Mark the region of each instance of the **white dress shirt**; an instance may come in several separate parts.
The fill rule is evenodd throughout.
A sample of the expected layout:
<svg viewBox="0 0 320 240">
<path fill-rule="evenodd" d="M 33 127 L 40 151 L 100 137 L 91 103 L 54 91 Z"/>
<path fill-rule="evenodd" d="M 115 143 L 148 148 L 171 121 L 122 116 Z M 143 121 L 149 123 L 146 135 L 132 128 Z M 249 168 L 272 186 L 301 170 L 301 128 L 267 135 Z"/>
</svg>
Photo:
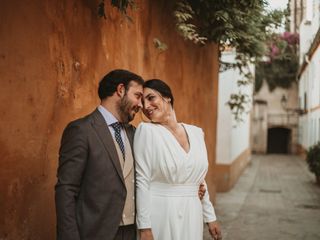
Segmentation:
<svg viewBox="0 0 320 240">
<path fill-rule="evenodd" d="M 110 125 L 116 122 L 119 122 L 115 116 L 104 107 L 101 105 L 99 105 L 98 108 L 99 112 L 101 113 L 105 120 L 114 139 L 115 139 L 115 131 L 113 127 Z M 125 129 L 121 128 L 121 137 L 123 142 L 124 142 L 125 136 L 124 130 Z"/>
</svg>

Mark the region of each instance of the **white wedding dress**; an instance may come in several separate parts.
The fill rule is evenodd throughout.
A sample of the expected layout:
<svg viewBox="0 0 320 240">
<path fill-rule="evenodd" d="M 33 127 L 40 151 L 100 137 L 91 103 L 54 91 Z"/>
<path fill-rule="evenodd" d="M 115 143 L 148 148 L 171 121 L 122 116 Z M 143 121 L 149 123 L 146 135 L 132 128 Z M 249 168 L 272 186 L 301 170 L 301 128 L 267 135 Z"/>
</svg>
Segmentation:
<svg viewBox="0 0 320 240">
<path fill-rule="evenodd" d="M 207 152 L 202 129 L 191 125 L 183 124 L 188 136 L 190 145 L 190 149 L 188 153 L 184 150 L 170 131 L 161 125 L 150 123 L 141 123 L 136 130 L 134 141 L 134 152 L 136 164 L 136 173 L 137 189 L 136 193 L 137 201 L 137 225 L 138 229 L 151 228 L 155 240 L 203 240 L 203 222 L 210 222 L 216 220 L 216 216 L 207 191 L 202 201 L 198 198 L 198 190 L 199 186 L 204 180 L 208 167 Z"/>
</svg>

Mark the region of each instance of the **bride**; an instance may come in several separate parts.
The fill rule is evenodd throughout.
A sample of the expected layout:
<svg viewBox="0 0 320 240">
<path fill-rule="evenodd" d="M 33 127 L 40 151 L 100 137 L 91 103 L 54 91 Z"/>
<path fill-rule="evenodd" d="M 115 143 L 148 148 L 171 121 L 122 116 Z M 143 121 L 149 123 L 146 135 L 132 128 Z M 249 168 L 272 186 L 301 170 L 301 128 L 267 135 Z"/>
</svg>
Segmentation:
<svg viewBox="0 0 320 240">
<path fill-rule="evenodd" d="M 144 104 L 143 112 L 151 122 L 147 123 L 141 123 L 136 130 L 134 141 L 134 151 L 136 163 L 137 199 L 137 226 L 139 230 L 141 240 L 203 240 L 203 221 L 208 224 L 209 231 L 213 239 L 221 239 L 220 228 L 216 220 L 214 209 L 210 201 L 208 191 L 201 201 L 198 196 L 198 187 L 204 180 L 208 167 L 207 152 L 202 129 L 195 126 L 177 122 L 173 108 L 174 98 L 168 85 L 159 79 L 153 79 L 145 82 L 143 98 Z"/>
</svg>

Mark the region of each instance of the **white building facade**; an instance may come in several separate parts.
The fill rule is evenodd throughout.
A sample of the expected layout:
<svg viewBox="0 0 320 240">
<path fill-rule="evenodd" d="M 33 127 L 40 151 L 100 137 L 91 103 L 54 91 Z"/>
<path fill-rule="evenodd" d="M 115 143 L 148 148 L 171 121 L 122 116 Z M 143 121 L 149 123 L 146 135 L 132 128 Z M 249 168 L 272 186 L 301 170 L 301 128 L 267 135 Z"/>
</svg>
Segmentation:
<svg viewBox="0 0 320 240">
<path fill-rule="evenodd" d="M 236 81 L 243 78 L 237 69 L 230 69 L 225 71 L 219 73 L 218 106 L 217 133 L 216 160 L 216 164 L 215 169 L 217 169 L 216 176 L 218 183 L 218 191 L 227 191 L 233 186 L 249 161 L 251 156 L 250 139 L 250 124 L 251 126 L 250 118 L 251 104 L 248 105 L 248 113 L 242 115 L 243 122 L 237 123 L 228 105 L 226 103 L 230 100 L 230 95 L 239 91 L 239 88 Z M 235 63 L 235 50 L 230 50 L 228 51 L 222 52 L 221 61 L 228 63 Z M 252 83 L 244 87 L 241 87 L 241 92 L 248 95 L 251 99 L 253 90 Z"/>
<path fill-rule="evenodd" d="M 310 0 L 306 2 L 304 17 L 300 25 L 299 31 L 300 33 L 300 48 L 299 52 L 300 60 L 300 68 L 298 76 L 299 84 L 299 102 L 300 108 L 304 110 L 304 114 L 299 118 L 299 143 L 303 150 L 307 150 L 311 146 L 320 141 L 320 0 Z"/>
</svg>

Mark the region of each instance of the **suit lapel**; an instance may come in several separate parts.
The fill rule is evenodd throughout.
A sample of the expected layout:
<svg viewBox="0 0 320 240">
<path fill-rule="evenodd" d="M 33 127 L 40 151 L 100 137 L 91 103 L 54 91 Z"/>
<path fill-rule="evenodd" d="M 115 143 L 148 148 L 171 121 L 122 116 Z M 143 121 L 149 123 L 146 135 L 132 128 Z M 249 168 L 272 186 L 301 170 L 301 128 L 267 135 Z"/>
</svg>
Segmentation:
<svg viewBox="0 0 320 240">
<path fill-rule="evenodd" d="M 119 159 L 114 143 L 112 136 L 106 123 L 103 117 L 100 112 L 96 109 L 92 114 L 93 118 L 94 118 L 94 122 L 92 122 L 92 125 L 103 144 L 105 148 L 108 153 L 113 164 L 123 184 L 125 185 L 125 183 Z"/>
</svg>

